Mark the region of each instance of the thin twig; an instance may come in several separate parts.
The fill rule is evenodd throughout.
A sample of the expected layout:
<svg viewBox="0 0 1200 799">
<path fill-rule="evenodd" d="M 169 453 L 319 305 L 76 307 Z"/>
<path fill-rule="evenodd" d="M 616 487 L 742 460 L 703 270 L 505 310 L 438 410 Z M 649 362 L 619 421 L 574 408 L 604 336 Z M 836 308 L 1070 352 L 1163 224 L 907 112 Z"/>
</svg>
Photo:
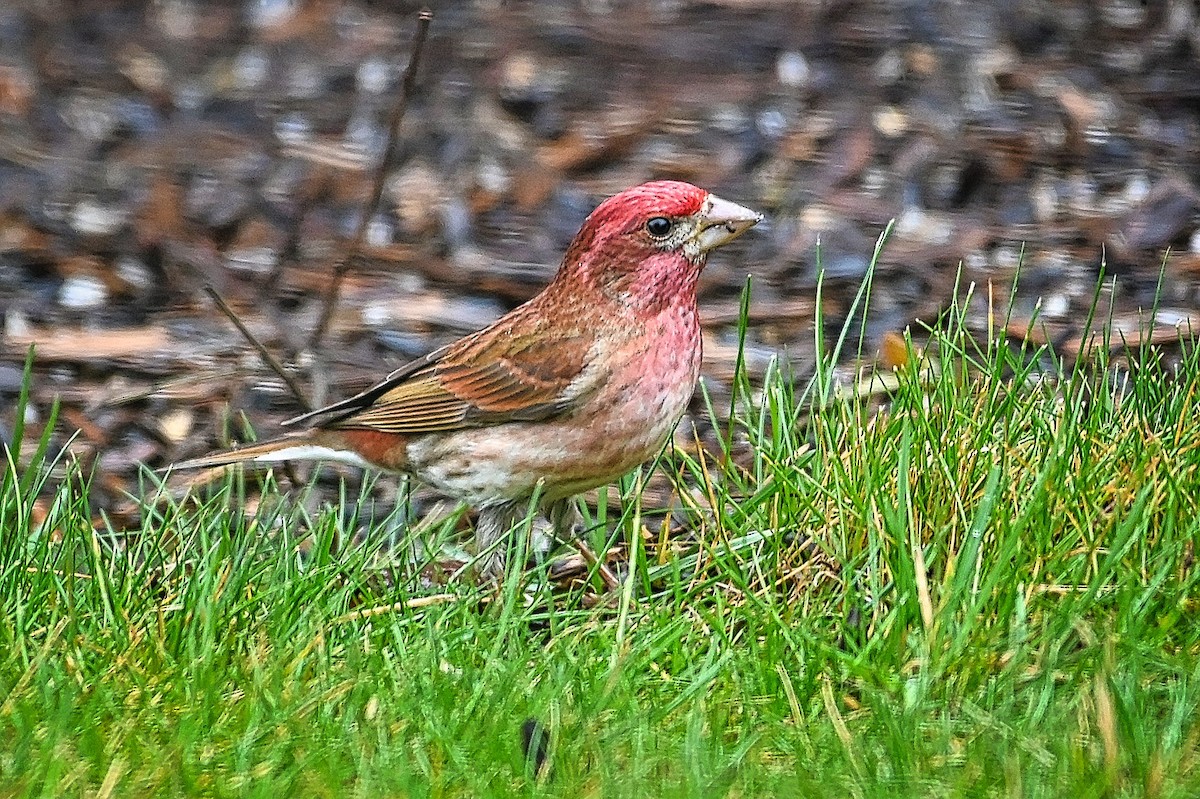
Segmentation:
<svg viewBox="0 0 1200 799">
<path fill-rule="evenodd" d="M 26 567 L 26 573 L 31 574 L 52 574 L 60 578 L 69 575 L 75 579 L 89 580 L 93 579 L 93 575 L 79 572 L 67 572 L 62 570 L 52 569 L 44 569 L 34 566 Z"/>
<path fill-rule="evenodd" d="M 316 350 L 327 330 L 339 297 L 341 286 L 347 273 L 361 253 L 369 224 L 378 212 L 386 177 L 392 167 L 396 156 L 399 128 L 414 89 L 416 72 L 433 15 L 429 9 L 423 9 L 418 15 L 417 27 L 414 37 L 412 53 L 402 77 L 400 95 L 389 119 L 388 132 L 385 149 L 375 172 L 370 198 L 360 217 L 352 240 L 342 259 L 336 263 L 332 282 L 324 303 L 320 317 L 309 343 L 310 350 Z"/>
<path fill-rule="evenodd" d="M 307 410 L 312 410 L 312 405 L 302 391 L 299 385 L 283 366 L 247 328 L 236 314 L 212 286 L 206 285 L 204 290 L 219 308 L 246 339 L 257 351 L 264 362 L 273 372 L 283 380 L 300 404 Z"/>
<path fill-rule="evenodd" d="M 613 593 L 621 587 L 621 583 L 607 564 L 600 559 L 583 538 L 577 536 L 573 543 L 590 567 L 596 568 L 608 592 Z"/>
<path fill-rule="evenodd" d="M 419 609 L 462 599 L 458 594 L 450 593 L 441 593 L 412 598 L 406 601 L 386 605 L 354 610 L 343 614 L 335 618 L 331 623 L 335 625 L 357 620 L 361 620 L 405 610 Z"/>
</svg>

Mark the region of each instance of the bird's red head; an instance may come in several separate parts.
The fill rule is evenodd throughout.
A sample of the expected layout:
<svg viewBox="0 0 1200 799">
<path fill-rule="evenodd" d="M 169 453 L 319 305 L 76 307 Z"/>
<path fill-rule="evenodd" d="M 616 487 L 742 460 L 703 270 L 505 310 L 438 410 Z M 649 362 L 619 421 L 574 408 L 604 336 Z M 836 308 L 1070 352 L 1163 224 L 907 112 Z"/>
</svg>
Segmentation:
<svg viewBox="0 0 1200 799">
<path fill-rule="evenodd" d="M 627 234 L 632 233 L 645 226 L 649 219 L 660 215 L 672 220 L 688 217 L 701 212 L 709 195 L 707 191 L 688 183 L 676 181 L 653 181 L 626 190 L 603 201 L 593 212 L 583 226 L 582 233 L 590 229 L 620 231 Z"/>
<path fill-rule="evenodd" d="M 641 305 L 640 300 L 656 302 L 681 293 L 694 294 L 696 280 L 710 250 L 738 236 L 761 219 L 761 215 L 717 197 L 689 183 L 674 181 L 653 181 L 626 190 L 602 202 L 586 220 L 567 252 L 556 283 L 593 285 L 607 295 Z"/>
</svg>

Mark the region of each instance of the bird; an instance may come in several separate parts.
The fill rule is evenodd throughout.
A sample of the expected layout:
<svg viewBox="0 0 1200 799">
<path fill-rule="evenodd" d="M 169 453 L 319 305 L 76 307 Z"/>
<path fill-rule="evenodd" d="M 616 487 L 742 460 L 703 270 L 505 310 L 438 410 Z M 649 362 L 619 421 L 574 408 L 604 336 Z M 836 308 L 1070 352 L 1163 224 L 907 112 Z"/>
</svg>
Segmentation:
<svg viewBox="0 0 1200 799">
<path fill-rule="evenodd" d="M 236 463 L 272 464 L 295 460 L 340 462 L 407 475 L 478 510 L 474 539 L 476 573 L 481 580 L 499 581 L 505 573 L 506 539 L 537 498 L 560 540 L 577 521 L 574 496 L 617 479 L 659 454 L 687 408 L 699 377 L 703 349 L 696 285 L 710 251 L 737 238 L 763 219 L 763 215 L 686 182 L 658 180 L 626 189 L 601 202 L 580 226 L 551 282 L 538 294 L 485 327 L 397 369 L 367 390 L 283 423 L 303 428 L 266 441 L 177 463 L 171 469 L 215 467 Z"/>
</svg>

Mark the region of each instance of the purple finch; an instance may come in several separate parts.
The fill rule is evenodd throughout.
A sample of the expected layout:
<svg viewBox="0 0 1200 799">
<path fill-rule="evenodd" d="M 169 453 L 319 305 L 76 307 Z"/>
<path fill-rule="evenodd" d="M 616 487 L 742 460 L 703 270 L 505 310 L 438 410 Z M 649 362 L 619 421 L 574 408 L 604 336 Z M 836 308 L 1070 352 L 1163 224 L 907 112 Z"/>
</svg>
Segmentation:
<svg viewBox="0 0 1200 799">
<path fill-rule="evenodd" d="M 274 463 L 290 460 L 329 460 L 405 473 L 479 509 L 475 540 L 483 576 L 496 579 L 503 573 L 504 547 L 501 543 L 537 496 L 561 535 L 573 495 L 612 481 L 660 451 L 692 398 L 701 363 L 701 332 L 695 287 L 709 251 L 732 240 L 760 221 L 761 215 L 686 183 L 661 180 L 628 189 L 600 203 L 575 236 L 554 279 L 540 294 L 486 327 L 403 367 L 364 392 L 286 423 L 310 422 L 314 427 L 273 440 L 177 464 L 177 468 L 218 466 L 237 462 Z"/>
</svg>

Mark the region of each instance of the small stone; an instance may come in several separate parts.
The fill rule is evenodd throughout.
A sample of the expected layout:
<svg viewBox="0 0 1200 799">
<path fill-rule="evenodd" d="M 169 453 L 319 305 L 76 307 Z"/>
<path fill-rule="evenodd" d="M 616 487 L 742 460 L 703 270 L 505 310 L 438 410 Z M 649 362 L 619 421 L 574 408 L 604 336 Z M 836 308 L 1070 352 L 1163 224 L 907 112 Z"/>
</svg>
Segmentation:
<svg viewBox="0 0 1200 799">
<path fill-rule="evenodd" d="M 1005 45 L 995 45 L 985 50 L 978 55 L 975 61 L 976 70 L 983 75 L 994 76 L 1013 73 L 1019 64 L 1019 55 L 1012 47 Z"/>
<path fill-rule="evenodd" d="M 382 215 L 377 215 L 369 221 L 365 234 L 365 240 L 368 246 L 379 248 L 385 247 L 393 243 L 395 228 L 391 221 Z"/>
<path fill-rule="evenodd" d="M 889 49 L 875 63 L 872 70 L 876 81 L 881 85 L 890 85 L 898 81 L 904 76 L 906 68 L 903 56 L 895 49 Z"/>
<path fill-rule="evenodd" d="M 312 138 L 312 128 L 306 117 L 297 113 L 293 113 L 283 117 L 278 120 L 275 127 L 275 134 L 283 144 L 300 144 Z"/>
<path fill-rule="evenodd" d="M 559 92 L 565 80 L 565 76 L 562 71 L 540 61 L 531 51 L 520 51 L 510 55 L 500 66 L 498 99 L 505 110 L 522 121 L 531 122 L 547 107 Z"/>
<path fill-rule="evenodd" d="M 988 265 L 987 254 L 980 250 L 971 250 L 964 255 L 963 262 L 966 269 L 973 272 L 979 272 L 985 270 Z"/>
<path fill-rule="evenodd" d="M 108 298 L 108 291 L 103 281 L 93 275 L 76 275 L 65 280 L 60 289 L 58 301 L 63 307 L 75 309 L 95 308 L 105 303 Z"/>
<path fill-rule="evenodd" d="M 245 216 L 253 200 L 248 188 L 241 184 L 208 175 L 197 175 L 188 187 L 184 199 L 184 210 L 187 217 L 200 221 L 208 227 L 216 229 L 229 225 Z"/>
<path fill-rule="evenodd" d="M 823 254 L 821 267 L 826 279 L 853 280 L 861 279 L 870 269 L 870 259 L 865 255 L 857 253 L 833 253 L 829 254 Z"/>
<path fill-rule="evenodd" d="M 289 97 L 297 99 L 315 99 L 320 96 L 324 87 L 322 83 L 324 75 L 322 71 L 316 64 L 306 63 L 294 64 L 287 80 L 287 93 Z"/>
<path fill-rule="evenodd" d="M 913 44 L 906 50 L 905 57 L 907 67 L 916 75 L 923 78 L 927 78 L 936 73 L 939 69 L 941 63 L 936 51 L 927 44 Z"/>
<path fill-rule="evenodd" d="M 27 316 L 24 311 L 19 308 L 14 307 L 10 307 L 5 311 L 4 318 L 4 334 L 7 339 L 21 338 L 28 337 L 31 332 L 31 327 Z"/>
<path fill-rule="evenodd" d="M 174 103 L 180 110 L 197 111 L 207 102 L 210 96 L 210 90 L 202 81 L 185 79 L 177 82 L 174 88 Z"/>
<path fill-rule="evenodd" d="M 272 28 L 288 22 L 295 14 L 298 8 L 297 0 L 257 0 L 257 2 L 249 3 L 247 13 L 251 25 L 260 28 Z"/>
<path fill-rule="evenodd" d="M 24 373 L 22 368 L 9 364 L 0 364 L 0 394 L 15 394 L 19 392 L 24 382 Z"/>
<path fill-rule="evenodd" d="M 278 252 L 271 247 L 257 246 L 229 250 L 226 256 L 227 262 L 231 269 L 258 274 L 265 274 L 270 272 L 278 260 Z"/>
<path fill-rule="evenodd" d="M 446 191 L 439 173 L 422 162 L 417 161 L 409 164 L 391 176 L 387 184 L 387 194 L 393 202 L 400 229 L 407 235 L 416 235 L 432 232 L 438 223 L 441 209 L 445 201 Z"/>
<path fill-rule="evenodd" d="M 813 204 L 804 208 L 800 215 L 800 223 L 803 228 L 818 233 L 832 229 L 836 226 L 834 215 L 827 207 L 817 204 Z"/>
<path fill-rule="evenodd" d="M 166 65 L 153 53 L 136 45 L 129 45 L 120 55 L 120 71 L 143 92 L 158 92 L 163 90 L 170 78 L 170 73 Z"/>
<path fill-rule="evenodd" d="M 483 157 L 476 170 L 476 182 L 480 189 L 493 194 L 502 195 L 508 192 L 512 182 L 510 173 L 497 159 L 489 157 Z"/>
<path fill-rule="evenodd" d="M 114 206 L 102 204 L 92 199 L 85 199 L 77 204 L 72 210 L 70 218 L 70 226 L 81 234 L 88 235 L 103 236 L 112 235 L 118 232 L 126 222 L 127 216 L 121 209 Z"/>
<path fill-rule="evenodd" d="M 185 440 L 192 428 L 194 417 L 193 412 L 185 408 L 180 408 L 166 413 L 160 418 L 159 428 L 164 438 L 171 442 L 176 444 Z"/>
<path fill-rule="evenodd" d="M 455 251 L 469 244 L 471 239 L 473 227 L 473 217 L 469 206 L 460 196 L 449 197 L 442 209 L 440 218 L 443 235 L 450 250 Z"/>
<path fill-rule="evenodd" d="M 1049 319 L 1056 319 L 1065 317 L 1070 309 L 1070 300 L 1065 294 L 1057 293 L 1042 298 L 1040 310 L 1040 316 Z"/>
<path fill-rule="evenodd" d="M 750 118 L 745 109 L 735 103 L 721 103 L 714 106 L 709 117 L 709 124 L 715 129 L 728 134 L 734 134 L 744 131 L 750 124 Z"/>
<path fill-rule="evenodd" d="M 199 20 L 198 10 L 192 0 L 167 0 L 158 5 L 157 14 L 158 29 L 167 37 L 173 39 L 191 39 L 195 34 Z"/>
<path fill-rule="evenodd" d="M 389 84 L 391 70 L 385 62 L 379 59 L 366 59 L 358 68 L 356 72 L 356 84 L 359 91 L 369 94 L 379 94 L 385 91 Z"/>
<path fill-rule="evenodd" d="M 954 231 L 951 223 L 937 215 L 929 213 L 916 207 L 910 207 L 902 212 L 897 219 L 895 226 L 895 233 L 899 236 L 906 236 L 925 243 L 934 244 L 947 244 L 952 237 Z"/>
<path fill-rule="evenodd" d="M 259 48 L 252 47 L 240 51 L 234 60 L 231 71 L 235 88 L 245 91 L 256 89 L 263 85 L 269 75 L 270 61 L 267 55 Z"/>
<path fill-rule="evenodd" d="M 154 277 L 150 270 L 141 260 L 128 256 L 122 256 L 116 263 L 116 274 L 119 279 L 135 290 L 144 291 L 151 289 L 154 284 Z"/>
<path fill-rule="evenodd" d="M 1040 222 L 1045 223 L 1054 219 L 1059 209 L 1060 198 L 1053 180 L 1047 178 L 1037 180 L 1030 193 L 1030 197 L 1033 207 L 1035 216 Z"/>
<path fill-rule="evenodd" d="M 889 138 L 896 138 L 904 134 L 908 129 L 908 118 L 904 112 L 893 106 L 883 106 L 873 116 L 874 126 L 880 133 Z"/>
<path fill-rule="evenodd" d="M 109 137 L 119 123 L 119 118 L 113 107 L 113 97 L 90 93 L 80 93 L 69 98 L 63 106 L 62 115 L 67 124 L 86 139 L 92 141 L 101 141 Z"/>
<path fill-rule="evenodd" d="M 27 113 L 36 94 L 36 89 L 33 77 L 27 71 L 6 65 L 0 65 L 0 114 L 7 114 L 17 116 L 22 116 Z"/>
<path fill-rule="evenodd" d="M 1151 187 L 1150 179 L 1146 173 L 1142 171 L 1137 171 L 1131 176 L 1124 189 L 1122 198 L 1124 202 L 1131 206 L 1140 203 L 1146 198 L 1150 191 Z"/>
<path fill-rule="evenodd" d="M 771 108 L 762 110 L 756 117 L 756 127 L 761 134 L 768 139 L 774 140 L 782 137 L 788 131 L 788 123 L 786 115 L 780 110 L 775 108 Z"/>
<path fill-rule="evenodd" d="M 540 70 L 533 54 L 528 52 L 518 52 L 509 56 L 503 63 L 501 69 L 501 85 L 506 93 L 523 94 L 535 88 Z"/>
<path fill-rule="evenodd" d="M 1129 29 L 1129 30 L 1138 28 L 1145 24 L 1147 13 L 1147 3 L 1130 0 L 1114 0 L 1097 4 L 1102 18 L 1104 22 L 1116 28 Z"/>
<path fill-rule="evenodd" d="M 811 69 L 807 60 L 801 52 L 792 50 L 781 52 L 776 61 L 776 78 L 781 85 L 790 88 L 802 88 L 808 85 L 811 74 Z"/>
</svg>

